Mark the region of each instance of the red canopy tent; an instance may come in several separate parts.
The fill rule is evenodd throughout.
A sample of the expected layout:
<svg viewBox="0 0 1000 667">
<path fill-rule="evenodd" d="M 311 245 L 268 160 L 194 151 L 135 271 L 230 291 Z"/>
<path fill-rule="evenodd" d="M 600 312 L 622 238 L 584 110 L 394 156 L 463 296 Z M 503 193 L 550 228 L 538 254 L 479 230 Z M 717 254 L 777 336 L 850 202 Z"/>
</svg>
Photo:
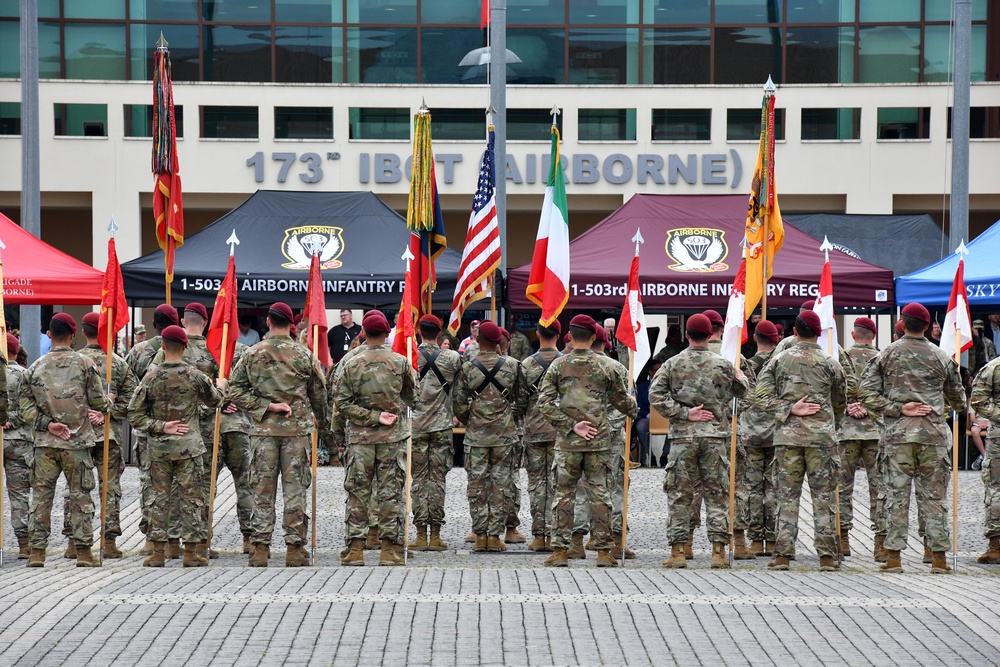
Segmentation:
<svg viewBox="0 0 1000 667">
<path fill-rule="evenodd" d="M 641 253 L 641 275 L 644 308 L 650 310 L 724 309 L 728 305 L 729 292 L 740 263 L 747 204 L 747 195 L 663 195 L 637 194 L 616 211 L 570 243 L 570 294 L 567 309 L 621 308 L 624 298 L 628 273 L 635 246 L 631 239 L 639 227 L 645 240 Z M 816 297 L 824 257 L 816 240 L 786 223 L 783 249 L 776 256 L 772 279 L 768 283 L 768 308 L 797 308 L 803 301 Z M 889 308 L 894 302 L 893 272 L 834 250 L 830 255 L 834 284 L 834 299 L 837 307 Z M 530 264 L 510 271 L 508 297 L 513 309 L 536 309 L 525 296 Z"/>
<path fill-rule="evenodd" d="M 56 249 L 27 232 L 4 215 L 0 213 L 0 239 L 6 247 L 2 252 L 4 286 L 4 304 L 9 305 L 91 305 L 100 303 L 104 273 Z"/>
</svg>

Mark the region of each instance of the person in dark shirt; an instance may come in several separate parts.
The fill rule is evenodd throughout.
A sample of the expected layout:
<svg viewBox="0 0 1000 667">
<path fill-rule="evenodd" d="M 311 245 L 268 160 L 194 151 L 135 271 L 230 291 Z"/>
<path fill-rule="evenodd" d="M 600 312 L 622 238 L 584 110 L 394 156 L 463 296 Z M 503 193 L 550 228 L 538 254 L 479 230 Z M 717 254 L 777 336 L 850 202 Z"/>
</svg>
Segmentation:
<svg viewBox="0 0 1000 667">
<path fill-rule="evenodd" d="M 351 310 L 347 309 L 342 309 L 340 313 L 341 324 L 330 329 L 328 333 L 328 344 L 333 363 L 339 362 L 350 347 L 351 342 L 361 333 L 361 327 L 353 321 L 353 314 Z"/>
</svg>

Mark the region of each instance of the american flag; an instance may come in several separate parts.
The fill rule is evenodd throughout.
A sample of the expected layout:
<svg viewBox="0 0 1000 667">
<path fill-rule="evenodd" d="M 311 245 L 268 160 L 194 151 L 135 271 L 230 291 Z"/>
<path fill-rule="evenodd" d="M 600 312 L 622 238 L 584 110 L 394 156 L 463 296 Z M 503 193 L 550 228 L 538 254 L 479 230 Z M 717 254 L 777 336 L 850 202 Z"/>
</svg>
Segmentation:
<svg viewBox="0 0 1000 667">
<path fill-rule="evenodd" d="M 463 254 L 448 329 L 454 336 L 460 327 L 463 313 L 469 305 L 488 296 L 488 279 L 494 274 L 501 261 L 501 250 L 494 189 L 495 177 L 494 145 L 495 134 L 491 126 L 486 150 L 483 155 L 477 189 L 473 202 Z"/>
</svg>

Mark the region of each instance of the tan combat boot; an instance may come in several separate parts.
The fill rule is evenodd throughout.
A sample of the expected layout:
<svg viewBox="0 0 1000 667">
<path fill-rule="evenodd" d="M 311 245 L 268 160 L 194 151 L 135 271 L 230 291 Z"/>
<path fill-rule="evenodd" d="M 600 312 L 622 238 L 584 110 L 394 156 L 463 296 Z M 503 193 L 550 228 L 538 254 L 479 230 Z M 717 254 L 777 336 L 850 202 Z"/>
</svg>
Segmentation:
<svg viewBox="0 0 1000 667">
<path fill-rule="evenodd" d="M 877 534 L 874 537 L 873 555 L 875 562 L 884 563 L 888 556 L 887 552 L 884 545 L 886 536 Z"/>
<path fill-rule="evenodd" d="M 547 535 L 545 537 L 545 547 L 540 551 L 547 552 L 553 552 L 553 548 L 551 542 L 551 536 Z"/>
<path fill-rule="evenodd" d="M 593 534 L 591 534 L 585 546 L 585 551 L 596 551 L 595 541 Z"/>
<path fill-rule="evenodd" d="M 745 540 L 745 532 L 742 530 L 734 530 L 735 549 L 733 554 L 734 560 L 752 560 L 756 558 L 756 554 L 747 548 Z"/>
<path fill-rule="evenodd" d="M 43 567 L 45 562 L 46 549 L 31 548 L 27 565 L 27 567 Z"/>
<path fill-rule="evenodd" d="M 840 537 L 840 549 L 842 557 L 851 557 L 851 551 L 849 537 L 849 529 L 842 527 Z"/>
<path fill-rule="evenodd" d="M 145 542 L 143 547 L 139 550 L 139 555 L 146 556 L 151 555 L 154 551 L 154 544 L 151 540 L 147 539 Z"/>
<path fill-rule="evenodd" d="M 248 567 L 267 567 L 270 554 L 270 549 L 269 544 L 261 543 L 254 543 L 253 551 L 248 560 Z"/>
<path fill-rule="evenodd" d="M 547 567 L 568 567 L 567 548 L 555 547 L 552 554 L 542 563 Z"/>
<path fill-rule="evenodd" d="M 694 532 L 692 529 L 689 533 L 689 537 L 688 541 L 684 544 L 684 555 L 686 559 L 690 560 L 694 558 L 693 551 L 693 542 Z"/>
<path fill-rule="evenodd" d="M 103 555 L 104 558 L 109 559 L 119 559 L 123 558 L 123 554 L 116 544 L 115 538 L 105 538 L 105 545 Z"/>
<path fill-rule="evenodd" d="M 545 539 L 544 535 L 535 535 L 530 543 L 529 543 L 527 548 L 532 551 L 539 552 L 544 550 L 545 544 Z"/>
<path fill-rule="evenodd" d="M 663 562 L 663 567 L 673 569 L 684 569 L 687 567 L 686 560 L 684 553 L 685 547 L 685 543 L 678 543 L 671 545 L 671 556 Z"/>
<path fill-rule="evenodd" d="M 926 536 L 923 539 L 924 550 L 922 562 L 925 563 L 932 563 L 933 559 L 933 555 L 928 545 L 928 540 Z"/>
<path fill-rule="evenodd" d="M 476 532 L 471 532 L 465 536 L 464 541 L 464 542 L 468 543 L 472 543 L 476 542 L 477 536 Z"/>
<path fill-rule="evenodd" d="M 359 538 L 352 539 L 347 549 L 347 553 L 342 555 L 341 566 L 362 566 L 365 564 L 363 554 L 365 540 Z"/>
<path fill-rule="evenodd" d="M 900 551 L 887 550 L 887 555 L 886 562 L 879 567 L 880 572 L 891 573 L 902 573 L 903 569 L 901 564 Z"/>
<path fill-rule="evenodd" d="M 19 537 L 17 538 L 19 550 L 18 555 L 18 559 L 25 559 L 29 558 L 30 554 L 30 549 L 27 537 Z"/>
<path fill-rule="evenodd" d="M 77 549 L 75 544 L 71 538 L 63 555 L 63 558 L 72 560 L 77 558 Z"/>
<path fill-rule="evenodd" d="M 507 550 L 506 544 L 501 540 L 499 536 L 488 535 L 487 542 L 487 551 L 492 552 L 502 552 Z"/>
<path fill-rule="evenodd" d="M 822 572 L 835 571 L 840 569 L 840 565 L 834 556 L 820 556 L 820 565 L 819 570 Z"/>
<path fill-rule="evenodd" d="M 722 542 L 717 542 L 712 545 L 711 569 L 729 569 L 729 564 L 726 555 L 726 544 Z"/>
<path fill-rule="evenodd" d="M 598 549 L 597 565 L 599 568 L 610 567 L 618 567 L 618 562 L 612 554 L 611 550 L 605 549 Z"/>
<path fill-rule="evenodd" d="M 621 548 L 622 538 L 622 534 L 612 534 L 612 555 L 618 559 L 627 559 L 631 560 L 636 558 L 636 554 L 626 545 L 623 553 Z"/>
<path fill-rule="evenodd" d="M 574 533 L 571 538 L 571 545 L 567 552 L 567 558 L 572 559 L 586 559 L 586 554 L 583 542 L 583 535 Z"/>
<path fill-rule="evenodd" d="M 427 549 L 429 551 L 447 551 L 448 545 L 442 541 L 440 536 L 441 524 L 430 524 L 430 536 Z"/>
<path fill-rule="evenodd" d="M 289 544 L 287 547 L 285 563 L 286 567 L 302 567 L 309 566 L 311 561 L 309 552 L 305 549 L 303 545 L 293 545 Z"/>
<path fill-rule="evenodd" d="M 473 552 L 486 552 L 488 545 L 488 537 L 486 533 L 480 533 L 476 535 L 475 543 L 473 547 Z"/>
<path fill-rule="evenodd" d="M 404 560 L 397 552 L 393 540 L 387 538 L 381 539 L 381 549 L 378 566 L 397 566 L 405 564 Z"/>
<path fill-rule="evenodd" d="M 428 526 L 425 524 L 416 524 L 416 537 L 408 546 L 409 549 L 413 551 L 424 551 L 428 549 L 427 530 Z"/>
<path fill-rule="evenodd" d="M 986 552 L 985 552 L 977 558 L 977 562 L 981 564 L 1000 564 L 1000 537 L 991 537 L 989 541 L 989 545 Z"/>
<path fill-rule="evenodd" d="M 97 567 L 100 565 L 94 560 L 90 547 L 77 547 L 77 556 L 76 567 Z"/>
<path fill-rule="evenodd" d="M 761 540 L 753 540 L 748 548 L 750 552 L 754 555 L 754 558 L 764 556 L 764 542 Z"/>
<path fill-rule="evenodd" d="M 932 563 L 930 572 L 933 574 L 946 574 L 951 572 L 952 570 L 951 566 L 947 563 L 946 552 L 944 551 L 934 551 L 932 554 Z"/>
<path fill-rule="evenodd" d="M 181 557 L 181 545 L 179 539 L 169 539 L 165 551 L 165 556 L 168 560 L 173 559 L 177 559 Z"/>
<path fill-rule="evenodd" d="M 503 541 L 508 544 L 517 544 L 524 543 L 527 541 L 526 537 L 517 530 L 517 528 L 507 528 Z"/>
<path fill-rule="evenodd" d="M 364 547 L 365 550 L 375 550 L 380 548 L 380 542 L 378 536 L 378 531 L 377 527 L 370 527 Z"/>
<path fill-rule="evenodd" d="M 251 540 L 249 536 L 244 536 L 243 543 L 243 554 L 248 554 L 252 553 L 252 544 Z"/>
<path fill-rule="evenodd" d="M 767 565 L 768 570 L 775 571 L 785 571 L 789 569 L 790 565 L 790 556 L 785 556 L 775 555 L 771 561 Z"/>
<path fill-rule="evenodd" d="M 210 561 L 200 554 L 195 543 L 186 542 L 184 545 L 183 561 L 182 562 L 183 567 L 206 567 Z"/>
<path fill-rule="evenodd" d="M 153 550 L 149 556 L 145 558 L 142 564 L 145 567 L 165 567 L 165 554 L 166 542 L 150 542 Z"/>
</svg>

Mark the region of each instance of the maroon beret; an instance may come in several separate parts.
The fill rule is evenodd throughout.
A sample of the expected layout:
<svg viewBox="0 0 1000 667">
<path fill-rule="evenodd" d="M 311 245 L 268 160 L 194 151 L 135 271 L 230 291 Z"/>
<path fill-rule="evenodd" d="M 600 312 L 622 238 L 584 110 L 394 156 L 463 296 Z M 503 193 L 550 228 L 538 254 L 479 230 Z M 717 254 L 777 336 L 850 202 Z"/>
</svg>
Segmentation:
<svg viewBox="0 0 1000 667">
<path fill-rule="evenodd" d="M 186 312 L 190 311 L 200 315 L 203 319 L 208 320 L 208 315 L 206 307 L 202 303 L 193 302 L 184 307 L 184 311 Z"/>
<path fill-rule="evenodd" d="M 564 337 L 564 343 L 570 343 L 572 339 L 572 337 L 570 333 L 567 333 Z"/>
<path fill-rule="evenodd" d="M 557 335 L 562 333 L 561 324 L 557 318 L 548 327 L 544 327 L 557 334 Z M 541 329 L 544 326 L 539 323 L 537 328 Z"/>
<path fill-rule="evenodd" d="M 7 350 L 10 357 L 16 356 L 20 349 L 20 344 L 16 336 L 8 332 L 6 335 Z"/>
<path fill-rule="evenodd" d="M 709 309 L 711 310 L 704 310 L 702 314 L 707 317 L 713 326 L 725 326 L 725 321 L 717 311 Z"/>
<path fill-rule="evenodd" d="M 505 338 L 508 342 L 509 343 L 511 339 L 511 335 L 510 333 L 506 328 L 500 327 L 500 331 L 503 338 Z"/>
<path fill-rule="evenodd" d="M 299 313 L 294 316 L 292 320 L 293 324 L 297 325 L 301 323 L 304 318 L 304 314 L 303 313 Z"/>
<path fill-rule="evenodd" d="M 363 329 L 370 334 L 377 336 L 381 334 L 388 334 L 391 329 L 386 317 L 381 312 L 376 313 L 369 313 L 363 318 L 362 325 Z"/>
<path fill-rule="evenodd" d="M 478 333 L 479 336 L 492 343 L 499 344 L 503 337 L 502 332 L 500 327 L 491 321 L 485 320 L 480 323 Z"/>
<path fill-rule="evenodd" d="M 479 320 L 472 320 L 470 324 L 470 327 L 475 326 L 477 326 L 481 324 L 481 321 Z"/>
<path fill-rule="evenodd" d="M 903 307 L 902 314 L 919 320 L 926 324 L 930 324 L 930 316 L 928 310 L 922 305 L 916 302 L 912 302 Z"/>
<path fill-rule="evenodd" d="M 180 343 L 186 346 L 188 343 L 188 338 L 184 329 L 176 325 L 171 325 L 162 330 L 161 335 L 162 338 Z"/>
<path fill-rule="evenodd" d="M 98 312 L 90 311 L 83 316 L 81 321 L 83 325 L 87 325 L 94 328 L 99 328 L 100 316 Z"/>
<path fill-rule="evenodd" d="M 432 326 L 439 330 L 443 329 L 442 328 L 442 323 L 440 319 L 436 316 L 432 314 L 428 314 L 421 316 L 418 323 L 421 325 L 427 325 Z"/>
<path fill-rule="evenodd" d="M 371 309 L 373 310 L 369 310 L 364 313 L 363 317 L 367 317 L 368 315 L 375 314 L 382 315 L 380 316 L 385 317 L 385 315 L 381 310 L 375 309 Z"/>
<path fill-rule="evenodd" d="M 818 314 L 814 311 L 810 310 L 802 311 L 798 316 L 799 319 L 816 333 L 822 332 L 822 322 Z"/>
<path fill-rule="evenodd" d="M 598 326 L 595 332 L 596 341 L 606 346 L 610 342 L 606 331 L 603 326 Z"/>
<path fill-rule="evenodd" d="M 755 332 L 777 344 L 780 339 L 777 327 L 772 322 L 765 320 L 761 320 L 756 324 Z"/>
<path fill-rule="evenodd" d="M 867 317 L 858 317 L 854 322 L 854 327 L 862 327 L 868 329 L 874 333 L 878 331 L 875 322 L 871 319 Z"/>
<path fill-rule="evenodd" d="M 776 323 L 775 326 L 780 336 L 783 336 L 785 331 L 784 325 L 781 323 Z"/>
<path fill-rule="evenodd" d="M 897 334 L 902 335 L 905 333 L 905 329 L 902 320 L 897 320 L 894 326 L 894 330 L 895 330 Z"/>
<path fill-rule="evenodd" d="M 53 315 L 52 320 L 61 322 L 69 328 L 74 335 L 77 330 L 77 326 L 73 317 L 67 313 L 63 312 L 59 312 Z"/>
<path fill-rule="evenodd" d="M 276 302 L 270 306 L 269 313 L 273 312 L 291 322 L 293 321 L 294 315 L 290 307 L 286 304 L 282 302 Z"/>
<path fill-rule="evenodd" d="M 164 316 L 175 325 L 179 323 L 179 317 L 176 308 L 168 304 L 162 304 L 156 307 L 155 311 Z"/>
<path fill-rule="evenodd" d="M 809 300 L 801 304 L 800 310 L 812 310 L 815 305 L 815 300 Z"/>
<path fill-rule="evenodd" d="M 600 328 L 594 319 L 588 315 L 581 314 L 573 317 L 570 322 L 570 326 L 573 326 L 589 330 L 591 332 L 597 334 L 597 330 Z"/>
<path fill-rule="evenodd" d="M 709 335 L 713 334 L 712 322 L 706 315 L 698 313 L 691 316 L 686 320 L 685 326 L 687 331 Z"/>
</svg>

